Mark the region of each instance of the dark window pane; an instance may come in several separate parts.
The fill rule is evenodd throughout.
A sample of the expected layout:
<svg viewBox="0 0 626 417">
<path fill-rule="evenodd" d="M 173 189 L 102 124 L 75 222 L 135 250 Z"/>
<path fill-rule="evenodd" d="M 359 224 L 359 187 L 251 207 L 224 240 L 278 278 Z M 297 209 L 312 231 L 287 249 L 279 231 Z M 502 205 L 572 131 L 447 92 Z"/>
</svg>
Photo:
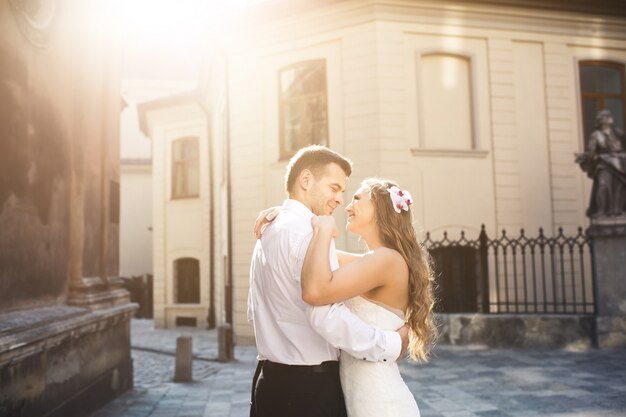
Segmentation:
<svg viewBox="0 0 626 417">
<path fill-rule="evenodd" d="M 281 139 L 280 153 L 281 159 L 288 158 L 300 148 L 312 144 L 328 144 L 328 122 L 326 80 L 326 69 L 324 60 L 306 61 L 284 69 L 279 74 L 280 90 L 280 127 Z"/>
<path fill-rule="evenodd" d="M 198 161 L 193 161 L 195 162 L 190 162 L 187 166 L 187 196 L 199 196 L 199 174 Z"/>
<path fill-rule="evenodd" d="M 175 141 L 172 146 L 172 153 L 173 157 L 172 168 L 172 197 L 176 198 L 197 197 L 199 189 L 199 172 L 198 168 L 199 148 L 199 142 L 197 138 L 183 138 Z"/>
<path fill-rule="evenodd" d="M 183 258 L 175 261 L 174 267 L 175 271 L 175 295 L 176 303 L 200 303 L 199 266 L 199 261 L 192 258 Z"/>
<path fill-rule="evenodd" d="M 580 71 L 582 114 L 584 125 L 584 135 L 585 147 L 590 134 L 595 128 L 595 118 L 598 111 L 605 109 L 611 111 L 614 121 L 614 127 L 620 129 L 624 129 L 625 117 L 626 95 L 624 83 L 624 65 L 620 63 L 608 61 L 591 61 L 580 61 Z"/>
<path fill-rule="evenodd" d="M 284 116 L 286 124 L 290 126 L 299 126 L 300 122 L 301 115 L 299 103 L 295 102 L 290 102 L 285 105 L 284 110 Z"/>
<path fill-rule="evenodd" d="M 606 98 L 605 101 L 605 108 L 611 111 L 614 121 L 614 127 L 624 131 L 624 105 L 621 99 Z"/>
<path fill-rule="evenodd" d="M 302 72 L 302 92 L 306 94 L 314 94 L 319 92 L 325 90 L 326 86 L 326 80 L 325 71 L 324 67 L 318 64 L 312 66 L 305 71 Z"/>
<path fill-rule="evenodd" d="M 181 163 L 176 163 L 173 168 L 174 173 L 173 178 L 173 196 L 176 197 L 182 196 L 185 194 L 184 187 L 184 165 Z"/>
<path fill-rule="evenodd" d="M 605 67 L 597 65 L 586 65 L 581 67 L 580 75 L 581 79 L 581 88 L 583 93 L 594 93 L 617 94 L 621 94 L 622 90 L 621 79 L 621 71 L 615 68 Z"/>
<path fill-rule="evenodd" d="M 598 100 L 594 99 L 583 99 L 583 113 L 585 133 L 585 140 L 588 140 L 591 133 L 595 128 L 595 118 L 599 108 Z"/>
</svg>

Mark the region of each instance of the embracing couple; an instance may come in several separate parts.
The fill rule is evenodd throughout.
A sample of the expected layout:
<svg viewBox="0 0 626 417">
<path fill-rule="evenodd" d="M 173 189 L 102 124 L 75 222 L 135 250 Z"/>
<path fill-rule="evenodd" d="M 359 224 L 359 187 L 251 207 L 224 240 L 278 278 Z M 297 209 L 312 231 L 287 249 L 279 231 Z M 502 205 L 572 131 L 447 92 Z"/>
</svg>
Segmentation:
<svg viewBox="0 0 626 417">
<path fill-rule="evenodd" d="M 332 213 L 342 202 L 347 180 L 352 170 L 351 161 L 326 147 L 314 145 L 301 149 L 289 162 L 286 172 L 287 199 L 282 206 L 263 211 L 254 226 L 258 238 L 251 261 L 248 318 L 253 323 L 259 360 L 252 384 L 251 417 L 410 417 L 419 416 L 419 409 L 412 394 L 402 379 L 397 364 L 407 351 L 412 359 L 426 360 L 434 336 L 432 278 L 427 253 L 417 240 L 412 221 L 410 194 L 389 181 L 377 179 L 364 180 L 347 207 L 347 230 L 360 236 L 367 245 L 367 253 L 353 254 L 335 249 L 334 237 L 339 234 Z"/>
</svg>

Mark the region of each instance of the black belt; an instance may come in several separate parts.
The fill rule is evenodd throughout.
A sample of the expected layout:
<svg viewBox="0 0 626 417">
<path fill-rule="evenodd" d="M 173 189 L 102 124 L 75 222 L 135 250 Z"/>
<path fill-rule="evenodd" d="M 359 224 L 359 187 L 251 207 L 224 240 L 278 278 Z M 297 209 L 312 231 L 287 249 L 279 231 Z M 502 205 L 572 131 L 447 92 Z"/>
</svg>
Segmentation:
<svg viewBox="0 0 626 417">
<path fill-rule="evenodd" d="M 291 365 L 278 363 L 267 360 L 262 361 L 263 370 L 264 369 L 279 371 L 283 371 L 305 373 L 324 373 L 337 372 L 339 368 L 339 361 L 325 361 L 320 364 L 316 365 Z"/>
</svg>

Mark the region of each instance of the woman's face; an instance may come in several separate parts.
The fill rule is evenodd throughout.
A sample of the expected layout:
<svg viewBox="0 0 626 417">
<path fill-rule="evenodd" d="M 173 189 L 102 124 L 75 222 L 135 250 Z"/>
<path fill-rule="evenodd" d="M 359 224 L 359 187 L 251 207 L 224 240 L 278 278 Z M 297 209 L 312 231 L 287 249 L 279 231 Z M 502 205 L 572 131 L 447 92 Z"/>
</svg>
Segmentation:
<svg viewBox="0 0 626 417">
<path fill-rule="evenodd" d="M 350 232 L 359 234 L 363 229 L 375 221 L 375 210 L 374 205 L 370 198 L 369 188 L 363 186 L 357 190 L 350 203 L 346 208 L 347 218 L 346 230 Z"/>
</svg>

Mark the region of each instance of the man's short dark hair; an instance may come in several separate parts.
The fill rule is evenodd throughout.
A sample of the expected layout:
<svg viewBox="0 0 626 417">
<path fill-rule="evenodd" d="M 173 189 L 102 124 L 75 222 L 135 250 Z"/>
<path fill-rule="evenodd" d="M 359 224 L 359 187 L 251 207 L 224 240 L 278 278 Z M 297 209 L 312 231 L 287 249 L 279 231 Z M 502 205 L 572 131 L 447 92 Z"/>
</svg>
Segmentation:
<svg viewBox="0 0 626 417">
<path fill-rule="evenodd" d="M 310 145 L 299 150 L 290 160 L 287 166 L 285 179 L 286 191 L 290 193 L 299 174 L 305 169 L 310 170 L 314 176 L 318 176 L 323 173 L 326 166 L 331 163 L 337 164 L 345 173 L 348 178 L 352 172 L 352 162 L 348 159 L 342 156 L 336 152 L 322 145 Z"/>
</svg>

